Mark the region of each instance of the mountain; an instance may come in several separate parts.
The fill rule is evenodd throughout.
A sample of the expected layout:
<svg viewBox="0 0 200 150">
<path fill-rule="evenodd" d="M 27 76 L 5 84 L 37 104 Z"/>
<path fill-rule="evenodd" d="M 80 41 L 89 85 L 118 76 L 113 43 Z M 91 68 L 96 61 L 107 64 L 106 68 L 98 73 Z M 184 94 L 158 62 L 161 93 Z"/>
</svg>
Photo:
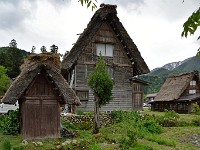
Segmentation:
<svg viewBox="0 0 200 150">
<path fill-rule="evenodd" d="M 167 77 L 173 75 L 182 73 L 186 72 L 190 72 L 194 70 L 198 70 L 200 73 L 200 58 L 199 56 L 196 56 L 188 58 L 183 61 L 174 62 L 170 63 L 167 64 L 162 67 L 153 69 L 151 72 L 145 75 L 141 75 L 139 78 L 149 82 L 152 84 L 150 84 L 146 87 L 145 88 L 145 94 L 147 94 L 151 93 L 158 92 L 160 88 L 165 81 Z"/>
</svg>

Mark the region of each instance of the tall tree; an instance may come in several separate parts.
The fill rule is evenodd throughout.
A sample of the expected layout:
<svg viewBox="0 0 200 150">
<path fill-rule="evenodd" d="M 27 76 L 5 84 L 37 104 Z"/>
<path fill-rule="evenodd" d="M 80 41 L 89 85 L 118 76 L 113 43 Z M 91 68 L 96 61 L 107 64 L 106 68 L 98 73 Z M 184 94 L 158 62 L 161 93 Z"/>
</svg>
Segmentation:
<svg viewBox="0 0 200 150">
<path fill-rule="evenodd" d="M 105 62 L 101 54 L 97 60 L 95 70 L 89 75 L 88 82 L 89 87 L 91 88 L 94 93 L 94 128 L 93 133 L 95 134 L 99 132 L 99 126 L 100 128 L 99 119 L 99 108 L 109 102 L 112 98 L 113 81 L 112 80 L 108 72 L 108 70 Z"/>
</svg>

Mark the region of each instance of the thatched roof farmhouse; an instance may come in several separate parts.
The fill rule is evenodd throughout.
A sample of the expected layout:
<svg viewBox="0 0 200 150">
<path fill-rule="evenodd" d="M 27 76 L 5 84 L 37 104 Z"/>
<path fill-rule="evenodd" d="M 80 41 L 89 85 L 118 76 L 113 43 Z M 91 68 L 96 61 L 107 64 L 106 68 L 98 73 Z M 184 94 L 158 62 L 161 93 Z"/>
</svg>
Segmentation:
<svg viewBox="0 0 200 150">
<path fill-rule="evenodd" d="M 194 71 L 189 73 L 184 73 L 177 75 L 173 75 L 175 76 L 168 77 L 155 98 L 153 103 L 151 104 L 152 106 L 152 110 L 157 110 L 162 111 L 166 109 L 173 110 L 174 110 L 181 113 L 190 113 L 192 110 L 192 106 L 194 102 L 196 102 L 200 103 L 200 90 L 199 73 L 198 71 Z"/>
<path fill-rule="evenodd" d="M 70 52 L 65 55 L 62 64 L 62 73 L 68 82 L 76 92 L 77 96 L 80 98 L 82 105 L 78 108 L 84 111 L 93 111 L 93 94 L 87 85 L 87 78 L 90 73 L 94 70 L 96 61 L 98 57 L 100 52 L 104 58 L 107 64 L 109 73 L 113 79 L 114 84 L 115 83 L 113 91 L 113 101 L 106 105 L 101 108 L 101 111 L 109 111 L 121 109 L 124 110 L 142 109 L 143 97 L 143 88 L 133 88 L 134 86 L 143 86 L 143 84 L 139 85 L 140 83 L 132 81 L 132 77 L 142 74 L 148 73 L 149 69 L 147 65 L 141 55 L 137 47 L 133 41 L 120 21 L 117 15 L 117 5 L 101 4 L 99 9 L 96 11 L 88 24 L 86 29 L 81 33 L 78 39 L 72 48 Z M 134 91 L 134 89 L 138 89 L 138 91 Z M 135 96 L 136 93 L 140 96 Z"/>
</svg>

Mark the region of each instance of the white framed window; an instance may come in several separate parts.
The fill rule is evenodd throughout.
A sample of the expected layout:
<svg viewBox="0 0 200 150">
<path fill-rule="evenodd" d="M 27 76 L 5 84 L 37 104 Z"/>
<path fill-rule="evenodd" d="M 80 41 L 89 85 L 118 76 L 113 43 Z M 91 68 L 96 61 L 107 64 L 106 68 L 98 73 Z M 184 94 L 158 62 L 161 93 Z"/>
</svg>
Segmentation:
<svg viewBox="0 0 200 150">
<path fill-rule="evenodd" d="M 113 53 L 114 45 L 110 44 L 102 44 L 98 43 L 97 45 L 96 43 L 97 55 L 98 56 L 100 56 L 100 52 L 102 56 L 106 56 L 113 57 Z"/>
<path fill-rule="evenodd" d="M 189 90 L 189 94 L 196 94 L 196 90 Z"/>
<path fill-rule="evenodd" d="M 195 80 L 191 80 L 193 81 L 190 81 L 190 86 L 195 86 L 196 85 L 196 81 Z"/>
</svg>

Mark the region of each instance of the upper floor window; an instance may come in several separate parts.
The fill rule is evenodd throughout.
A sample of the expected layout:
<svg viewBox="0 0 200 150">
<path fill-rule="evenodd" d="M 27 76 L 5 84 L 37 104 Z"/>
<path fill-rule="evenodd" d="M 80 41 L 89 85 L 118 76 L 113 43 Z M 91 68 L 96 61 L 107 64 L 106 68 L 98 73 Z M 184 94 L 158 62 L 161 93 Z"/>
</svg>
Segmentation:
<svg viewBox="0 0 200 150">
<path fill-rule="evenodd" d="M 190 86 L 195 86 L 196 85 L 196 81 L 195 80 L 191 80 L 193 81 L 190 81 Z"/>
<path fill-rule="evenodd" d="M 196 90 L 189 90 L 189 94 L 196 94 Z"/>
<path fill-rule="evenodd" d="M 114 45 L 110 44 L 96 44 L 97 52 L 97 56 L 100 56 L 100 52 L 102 56 L 106 56 L 113 57 L 113 53 Z"/>
</svg>

